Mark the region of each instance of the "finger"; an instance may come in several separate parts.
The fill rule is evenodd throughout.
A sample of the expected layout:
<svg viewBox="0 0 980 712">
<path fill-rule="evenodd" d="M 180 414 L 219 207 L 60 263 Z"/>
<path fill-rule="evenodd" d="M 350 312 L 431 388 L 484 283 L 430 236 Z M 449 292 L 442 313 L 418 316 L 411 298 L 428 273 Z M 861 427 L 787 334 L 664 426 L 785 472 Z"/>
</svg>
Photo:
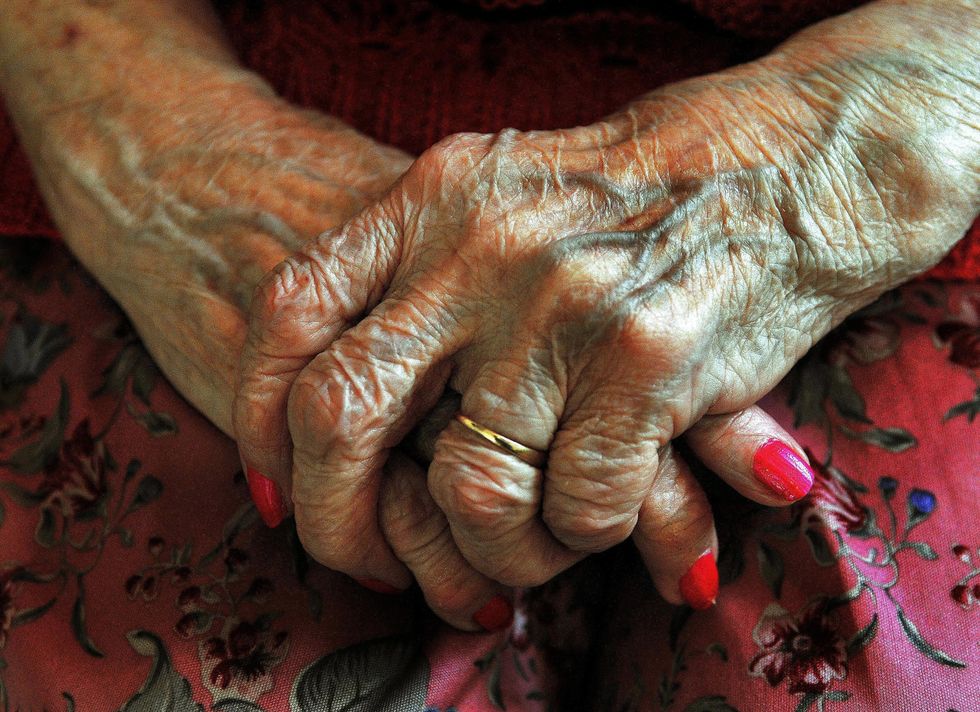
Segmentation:
<svg viewBox="0 0 980 712">
<path fill-rule="evenodd" d="M 345 332 L 297 376 L 288 401 L 288 425 L 293 444 L 292 496 L 298 530 L 310 554 L 324 565 L 358 578 L 371 578 L 399 587 L 411 578 L 385 542 L 377 523 L 377 500 L 382 468 L 390 449 L 401 441 L 419 416 L 433 407 L 448 378 L 450 365 L 445 357 L 456 348 L 457 331 L 438 327 L 436 318 L 408 299 L 387 299 L 360 323 Z"/>
<path fill-rule="evenodd" d="M 559 430 L 551 446 L 544 490 L 543 519 L 557 538 L 572 550 L 594 552 L 602 551 L 628 538 L 636 524 L 641 504 L 649 491 L 656 473 L 660 447 L 666 442 L 665 425 L 650 417 L 648 401 L 623 380 L 611 376 L 592 386 L 584 386 L 572 392 Z"/>
<path fill-rule="evenodd" d="M 717 474 L 743 495 L 762 504 L 773 505 L 785 505 L 798 500 L 807 494 L 814 480 L 814 474 L 801 447 L 776 421 L 757 405 L 733 414 L 706 416 L 686 432 L 685 439 L 690 448 L 706 466 Z"/>
<path fill-rule="evenodd" d="M 499 630 L 508 626 L 512 618 L 512 592 L 476 571 L 463 557 L 454 541 L 445 516 L 432 499 L 427 489 L 425 472 L 416 463 L 396 452 L 389 457 L 381 490 L 379 509 L 382 531 L 398 558 L 412 571 L 431 609 L 441 618 L 460 630 Z"/>
<path fill-rule="evenodd" d="M 478 570 L 493 579 L 514 587 L 539 585 L 582 558 L 559 543 L 539 518 L 543 472 L 454 420 L 438 437 L 428 475 L 430 493 L 449 521 L 452 534 L 465 558 Z M 546 450 L 556 424 L 561 402 L 560 391 L 545 369 L 535 365 L 531 360 L 506 357 L 483 364 L 469 383 L 454 383 L 463 393 L 460 412 L 483 427 L 536 450 Z"/>
<path fill-rule="evenodd" d="M 375 305 L 394 269 L 394 227 L 385 206 L 378 206 L 361 213 L 341 229 L 326 231 L 295 255 L 280 263 L 257 287 L 250 306 L 250 322 L 240 362 L 233 418 L 236 437 L 252 490 L 264 518 L 269 525 L 278 524 L 276 512 L 290 499 L 291 446 L 286 417 L 288 396 L 295 378 L 314 356 L 320 353 L 360 316 Z"/>
<path fill-rule="evenodd" d="M 657 589 L 667 601 L 677 604 L 685 602 L 698 610 L 713 606 L 718 588 L 718 574 L 716 565 L 717 537 L 709 502 L 684 460 L 668 446 L 661 453 L 654 483 L 641 506 L 633 539 Z"/>
</svg>

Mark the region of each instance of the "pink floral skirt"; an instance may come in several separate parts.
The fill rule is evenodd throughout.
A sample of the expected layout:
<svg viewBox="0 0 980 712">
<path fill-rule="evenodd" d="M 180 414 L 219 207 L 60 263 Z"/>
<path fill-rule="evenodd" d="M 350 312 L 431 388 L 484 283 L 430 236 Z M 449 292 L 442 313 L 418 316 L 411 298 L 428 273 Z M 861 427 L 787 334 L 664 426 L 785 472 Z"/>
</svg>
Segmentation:
<svg viewBox="0 0 980 712">
<path fill-rule="evenodd" d="M 631 548 L 626 545 L 592 558 L 542 588 L 520 593 L 514 628 L 501 634 L 463 634 L 438 623 L 415 592 L 393 597 L 375 594 L 307 559 L 289 526 L 265 530 L 249 500 L 234 445 L 182 400 L 159 374 L 125 319 L 56 241 L 0 240 L 0 673 L 0 701 L 4 710 L 309 712 L 547 710 L 722 712 L 770 710 L 980 710 L 980 529 L 977 525 L 980 480 L 980 284 L 915 283 L 885 297 L 822 341 L 763 404 L 810 449 L 819 477 L 809 497 L 789 509 L 767 511 L 745 501 L 705 472 L 720 530 L 722 586 L 717 607 L 703 613 L 661 602 Z"/>
</svg>

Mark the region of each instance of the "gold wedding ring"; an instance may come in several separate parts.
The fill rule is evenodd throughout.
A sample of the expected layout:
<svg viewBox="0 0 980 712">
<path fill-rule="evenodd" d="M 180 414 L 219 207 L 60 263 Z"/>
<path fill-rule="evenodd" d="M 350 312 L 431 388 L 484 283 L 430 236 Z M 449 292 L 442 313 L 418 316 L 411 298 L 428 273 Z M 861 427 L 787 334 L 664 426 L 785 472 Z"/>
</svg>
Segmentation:
<svg viewBox="0 0 980 712">
<path fill-rule="evenodd" d="M 457 413 L 454 418 L 465 427 L 503 450 L 513 455 L 525 463 L 537 468 L 542 468 L 546 462 L 547 456 L 545 452 L 539 451 L 526 446 L 479 424 L 461 413 Z"/>
</svg>

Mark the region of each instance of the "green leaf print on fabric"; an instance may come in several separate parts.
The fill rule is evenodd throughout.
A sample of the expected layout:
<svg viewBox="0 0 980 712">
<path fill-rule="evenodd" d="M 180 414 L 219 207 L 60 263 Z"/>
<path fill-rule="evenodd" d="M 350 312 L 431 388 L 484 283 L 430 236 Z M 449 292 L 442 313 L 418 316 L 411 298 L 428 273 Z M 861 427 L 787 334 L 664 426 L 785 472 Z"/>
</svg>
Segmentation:
<svg viewBox="0 0 980 712">
<path fill-rule="evenodd" d="M 68 334 L 66 326 L 45 322 L 20 308 L 7 332 L 7 338 L 0 356 L 0 410 L 16 407 L 22 403 L 28 388 L 35 383 L 56 357 L 68 347 L 72 340 Z"/>
<path fill-rule="evenodd" d="M 950 656 L 926 642 L 914 624 L 906 615 L 901 606 L 896 605 L 895 608 L 898 619 L 905 633 L 911 642 L 923 653 L 930 658 L 944 665 L 957 668 L 966 668 L 966 663 Z"/>
<path fill-rule="evenodd" d="M 116 415 L 124 404 L 126 412 L 154 437 L 173 435 L 179 431 L 178 425 L 173 417 L 168 413 L 156 410 L 152 407 L 151 394 L 158 381 L 159 371 L 131 325 L 124 318 L 118 317 L 102 328 L 103 338 L 122 345 L 113 360 L 102 372 L 102 384 L 92 393 L 92 397 L 109 396 L 117 400 Z"/>
<path fill-rule="evenodd" d="M 868 645 L 874 638 L 878 629 L 878 615 L 876 612 L 869 623 L 864 627 L 855 633 L 848 641 L 846 645 L 846 650 L 848 658 L 852 657 L 856 653 Z"/>
<path fill-rule="evenodd" d="M 35 474 L 51 464 L 57 459 L 64 439 L 64 434 L 69 415 L 69 394 L 67 384 L 62 380 L 58 407 L 52 416 L 46 420 L 41 432 L 36 440 L 23 446 L 14 452 L 7 464 L 10 469 L 19 474 Z"/>
<path fill-rule="evenodd" d="M 943 418 L 944 423 L 954 418 L 962 416 L 967 418 L 968 422 L 972 423 L 980 413 L 980 388 L 977 388 L 971 399 L 965 401 L 957 404 L 950 408 L 945 414 Z"/>
<path fill-rule="evenodd" d="M 847 437 L 871 444 L 893 453 L 899 453 L 917 445 L 917 439 L 905 429 L 896 427 L 884 428 L 873 428 L 864 432 L 860 432 L 841 426 L 841 430 Z"/>
<path fill-rule="evenodd" d="M 150 632 L 138 630 L 130 632 L 127 636 L 129 643 L 138 654 L 154 659 L 151 670 L 140 690 L 121 708 L 120 712 L 204 712 L 203 706 L 193 701 L 189 681 L 175 671 L 162 641 L 157 636 Z"/>
<path fill-rule="evenodd" d="M 223 699 L 212 706 L 212 712 L 264 712 L 263 708 L 257 704 L 246 700 L 230 699 Z"/>
<path fill-rule="evenodd" d="M 760 572 L 764 580 L 776 599 L 780 598 L 784 575 L 784 563 L 781 554 L 776 550 L 760 541 L 758 551 L 758 559 L 760 568 Z"/>
<path fill-rule="evenodd" d="M 480 672 L 486 676 L 486 684 L 487 698 L 496 709 L 505 710 L 501 685 L 501 669 L 503 649 L 507 647 L 507 640 L 502 647 L 491 649 L 486 655 L 474 661 L 474 664 Z M 520 666 L 519 659 L 514 650 L 513 660 Z"/>
<path fill-rule="evenodd" d="M 163 412 L 151 411 L 140 412 L 130 404 L 127 404 L 127 410 L 139 424 L 155 437 L 159 437 L 178 433 L 178 427 L 173 417 L 167 413 Z"/>
<path fill-rule="evenodd" d="M 707 696 L 696 699 L 690 703 L 684 708 L 683 712 L 738 712 L 738 709 L 727 703 L 725 696 Z"/>
<path fill-rule="evenodd" d="M 893 356 L 901 346 L 901 320 L 919 323 L 923 317 L 908 311 L 908 296 L 901 290 L 885 294 L 878 301 L 849 317 L 802 358 L 788 375 L 786 382 L 789 388 L 789 404 L 794 413 L 794 428 L 813 424 L 822 430 L 827 440 L 828 448 L 832 450 L 835 431 L 892 453 L 899 453 L 917 446 L 918 442 L 913 434 L 901 427 L 879 427 L 868 414 L 865 400 L 854 380 L 861 371 L 853 368 L 876 363 Z"/>
<path fill-rule="evenodd" d="M 105 655 L 95 644 L 89 635 L 87 628 L 85 601 L 85 594 L 83 582 L 83 575 L 78 575 L 78 591 L 74 605 L 71 620 L 71 625 L 73 633 L 81 646 L 90 656 L 101 658 Z"/>
<path fill-rule="evenodd" d="M 308 667 L 298 676 L 291 696 L 290 709 L 295 712 L 423 712 L 428 691 L 429 664 L 422 652 L 418 641 L 410 638 L 385 638 L 362 643 L 336 651 L 321 658 Z"/>
</svg>

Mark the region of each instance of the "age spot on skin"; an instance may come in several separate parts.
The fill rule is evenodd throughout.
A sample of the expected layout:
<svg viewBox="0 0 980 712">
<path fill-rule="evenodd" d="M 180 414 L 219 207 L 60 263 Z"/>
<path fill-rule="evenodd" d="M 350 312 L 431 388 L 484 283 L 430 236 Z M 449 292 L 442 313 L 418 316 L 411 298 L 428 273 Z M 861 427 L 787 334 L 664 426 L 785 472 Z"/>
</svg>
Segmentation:
<svg viewBox="0 0 980 712">
<path fill-rule="evenodd" d="M 75 23 L 66 23 L 63 28 L 61 37 L 57 44 L 58 48 L 66 48 L 74 45 L 82 34 L 81 31 Z"/>
</svg>

